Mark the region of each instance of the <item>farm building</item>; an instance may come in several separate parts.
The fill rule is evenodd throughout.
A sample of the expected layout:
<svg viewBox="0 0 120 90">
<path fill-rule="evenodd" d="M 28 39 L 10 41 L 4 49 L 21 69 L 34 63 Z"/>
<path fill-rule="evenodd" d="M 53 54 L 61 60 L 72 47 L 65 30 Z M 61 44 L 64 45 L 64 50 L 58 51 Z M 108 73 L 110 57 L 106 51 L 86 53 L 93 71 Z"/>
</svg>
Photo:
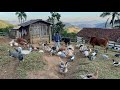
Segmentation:
<svg viewBox="0 0 120 90">
<path fill-rule="evenodd" d="M 46 41 L 50 43 L 51 41 L 51 23 L 50 23 L 46 21 L 41 20 L 43 19 L 38 19 L 34 20 L 31 20 L 24 23 L 19 24 L 18 26 L 13 28 L 10 32 L 10 36 L 16 38 L 16 37 L 20 38 L 24 38 L 25 39 L 30 43 L 35 44 L 41 41 Z"/>
<path fill-rule="evenodd" d="M 120 37 L 120 29 L 109 29 L 95 28 L 83 28 L 82 30 L 77 33 L 77 39 L 79 40 L 83 38 L 84 40 L 88 41 L 89 39 L 89 37 L 94 36 L 103 38 L 104 37 L 108 37 L 110 41 L 114 41 L 115 42 L 119 41 Z"/>
</svg>

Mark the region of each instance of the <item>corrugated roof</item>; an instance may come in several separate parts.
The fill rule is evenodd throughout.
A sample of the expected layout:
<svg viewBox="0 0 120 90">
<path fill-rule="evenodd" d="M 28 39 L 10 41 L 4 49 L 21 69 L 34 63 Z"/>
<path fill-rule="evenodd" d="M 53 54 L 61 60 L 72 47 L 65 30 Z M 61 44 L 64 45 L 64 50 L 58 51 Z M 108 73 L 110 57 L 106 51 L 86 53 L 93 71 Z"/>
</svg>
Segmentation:
<svg viewBox="0 0 120 90">
<path fill-rule="evenodd" d="M 22 26 L 16 26 L 12 29 L 18 29 Z"/>
<path fill-rule="evenodd" d="M 39 21 L 50 25 L 51 23 L 48 22 L 41 19 L 34 19 L 36 20 L 31 20 L 24 23 L 19 24 L 19 26 L 23 26 L 24 27 L 37 22 Z"/>
<path fill-rule="evenodd" d="M 95 28 L 84 28 L 79 32 L 78 31 L 77 36 L 81 37 L 88 38 L 92 36 L 101 37 L 108 37 L 109 39 L 109 40 L 113 41 L 117 41 L 117 40 L 120 36 L 120 29 L 109 29 Z"/>
</svg>

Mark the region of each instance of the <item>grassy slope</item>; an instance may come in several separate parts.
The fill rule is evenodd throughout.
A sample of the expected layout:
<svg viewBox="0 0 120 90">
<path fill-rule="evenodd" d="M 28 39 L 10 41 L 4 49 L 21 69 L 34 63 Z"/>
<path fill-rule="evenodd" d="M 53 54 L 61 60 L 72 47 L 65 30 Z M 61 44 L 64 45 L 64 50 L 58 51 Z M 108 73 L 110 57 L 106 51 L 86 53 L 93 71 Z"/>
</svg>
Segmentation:
<svg viewBox="0 0 120 90">
<path fill-rule="evenodd" d="M 66 29 L 68 33 L 73 33 L 71 32 L 78 33 L 80 30 L 80 28 L 72 26 L 71 27 L 67 27 Z"/>
<path fill-rule="evenodd" d="M 5 28 L 10 26 L 14 26 L 13 25 L 8 23 L 8 22 L 1 20 L 0 21 L 0 28 Z"/>
<path fill-rule="evenodd" d="M 8 77 L 13 75 L 3 75 L 3 73 L 6 69 L 6 72 L 8 67 L 8 70 L 11 66 L 11 70 L 8 71 L 8 72 L 13 70 L 12 67 L 13 66 L 8 65 L 12 62 L 13 63 L 18 62 L 18 60 L 14 60 L 14 59 L 9 57 L 8 54 L 8 49 L 11 50 L 15 50 L 12 48 L 6 43 L 7 44 L 0 44 L 0 71 L 4 71 L 0 73 L 0 78 L 14 78 L 14 77 L 16 78 L 23 79 L 27 78 L 27 74 L 25 74 L 29 71 L 38 70 L 43 70 L 43 69 L 46 64 L 47 63 L 43 60 L 42 56 L 43 55 L 37 52 L 33 52 L 25 57 L 25 61 L 23 62 L 21 62 L 15 66 L 15 70 L 13 71 L 15 71 L 13 77 Z M 14 76 L 15 75 L 17 76 Z"/>
<path fill-rule="evenodd" d="M 113 67 L 112 65 L 112 61 L 110 60 L 103 60 L 100 56 L 101 53 L 103 53 L 103 48 L 99 47 L 95 47 L 98 48 L 100 51 L 97 57 L 94 61 L 90 61 L 86 58 L 83 58 L 80 54 L 80 53 L 76 56 L 76 60 L 73 62 L 73 66 L 72 64 L 68 70 L 69 70 L 66 76 L 68 76 L 65 78 L 81 79 L 80 75 L 88 73 L 92 73 L 93 71 L 93 74 L 96 70 L 96 68 L 99 68 L 99 79 L 120 79 L 120 67 Z M 44 70 L 44 67 L 47 63 L 43 61 L 42 54 L 36 52 L 32 52 L 31 54 L 25 57 L 25 61 L 20 63 L 19 64 L 15 69 L 16 69 L 17 78 L 28 78 L 26 74 L 29 71 Z M 11 61 L 13 61 L 13 58 L 10 58 L 8 55 L 8 48 L 10 49 L 14 49 L 12 48 L 5 43 L 4 45 L 0 44 L 0 71 L 5 69 L 3 68 L 5 68 L 9 69 L 10 67 L 8 66 Z M 113 57 L 115 56 L 112 56 L 118 52 L 114 52 L 110 50 L 109 50 L 107 54 L 111 59 L 114 58 L 115 58 L 115 59 L 115 60 L 120 61 L 120 59 L 118 58 Z M 4 72 L 0 72 L 0 77 L 1 75 Z M 5 77 L 8 78 L 10 77 Z"/>
<path fill-rule="evenodd" d="M 118 61 L 120 61 L 120 59 L 115 57 L 114 58 L 114 54 L 118 53 L 116 52 L 112 52 L 114 51 L 109 50 L 107 54 L 110 58 L 111 60 L 103 60 L 100 55 L 101 53 L 102 55 L 103 51 L 102 49 L 104 49 L 100 47 L 96 47 L 99 48 L 100 51 L 97 57 L 94 61 L 91 61 L 86 58 L 82 57 L 79 53 L 78 55 L 79 55 L 76 60 L 75 63 L 75 65 L 73 70 L 71 69 L 74 67 L 72 67 L 68 70 L 72 70 L 72 71 L 69 72 L 69 76 L 70 74 L 69 78 L 74 78 L 81 79 L 80 75 L 88 74 L 93 73 L 95 72 L 98 67 L 99 70 L 99 77 L 97 78 L 102 79 L 119 79 L 120 77 L 120 67 L 116 67 L 112 66 L 112 57 L 113 58 Z"/>
</svg>

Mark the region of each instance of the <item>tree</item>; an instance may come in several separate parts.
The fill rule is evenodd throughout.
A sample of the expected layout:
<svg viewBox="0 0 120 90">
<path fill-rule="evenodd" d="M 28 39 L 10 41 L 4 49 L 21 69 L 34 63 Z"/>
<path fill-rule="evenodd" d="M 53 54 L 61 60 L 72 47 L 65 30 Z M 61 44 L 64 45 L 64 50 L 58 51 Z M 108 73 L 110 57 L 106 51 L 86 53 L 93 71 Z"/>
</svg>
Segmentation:
<svg viewBox="0 0 120 90">
<path fill-rule="evenodd" d="M 61 33 L 65 25 L 64 25 L 62 21 L 60 21 L 61 15 L 59 13 L 55 12 L 50 12 L 51 16 L 48 16 L 48 17 L 47 21 L 51 23 L 52 23 L 52 34 L 53 36 L 56 31 L 57 31 Z"/>
<path fill-rule="evenodd" d="M 14 14 L 18 16 L 18 19 L 21 24 L 22 23 L 25 21 L 26 21 L 27 17 L 27 16 L 25 12 L 17 12 Z"/>
<path fill-rule="evenodd" d="M 114 25 L 115 23 L 115 28 L 120 28 L 120 19 L 116 20 L 115 19 Z"/>
<path fill-rule="evenodd" d="M 57 23 L 56 24 L 55 31 L 56 29 L 56 31 L 61 33 L 62 32 L 65 25 L 60 21 Z"/>
<path fill-rule="evenodd" d="M 104 17 L 102 18 L 109 16 L 110 16 L 107 20 L 105 24 L 105 29 L 106 27 L 108 22 L 111 17 L 110 24 L 110 26 L 111 24 L 113 29 L 114 26 L 115 18 L 119 19 L 120 14 L 117 12 L 103 12 L 100 16 L 100 17 Z"/>
</svg>

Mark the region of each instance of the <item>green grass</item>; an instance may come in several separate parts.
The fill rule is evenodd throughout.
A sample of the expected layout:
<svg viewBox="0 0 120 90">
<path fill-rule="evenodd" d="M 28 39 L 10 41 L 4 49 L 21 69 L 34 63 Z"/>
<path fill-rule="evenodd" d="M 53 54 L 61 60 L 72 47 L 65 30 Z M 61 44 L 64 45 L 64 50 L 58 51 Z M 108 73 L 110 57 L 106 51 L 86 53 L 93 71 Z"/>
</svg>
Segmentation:
<svg viewBox="0 0 120 90">
<path fill-rule="evenodd" d="M 74 67 L 73 67 L 72 64 L 70 68 L 68 68 L 70 72 L 73 68 L 74 68 L 74 72 L 73 70 L 70 75 L 73 76 L 69 78 L 73 79 L 71 78 L 77 79 L 81 79 L 80 75 L 92 73 L 94 73 L 98 67 L 99 71 L 99 77 L 97 78 L 102 79 L 120 79 L 120 66 L 118 67 L 113 67 L 112 65 L 112 61 L 111 59 L 113 58 L 118 61 L 120 61 L 120 58 L 114 57 L 115 54 L 119 52 L 117 52 L 112 50 L 108 50 L 108 53 L 107 54 L 110 58 L 110 60 L 103 60 L 100 55 L 100 54 L 104 53 L 104 52 L 103 48 L 99 47 L 94 47 L 96 48 L 100 50 L 100 51 L 96 59 L 92 61 L 91 61 L 86 58 L 84 58 L 79 55 L 77 57 L 76 61 L 73 63 L 76 63 Z M 29 78 L 27 76 L 27 72 L 33 71 L 37 71 L 44 70 L 44 68 L 47 64 L 48 63 L 44 61 L 43 54 L 37 52 L 34 52 L 30 53 L 30 54 L 26 56 L 24 61 L 19 63 L 16 68 L 16 72 L 15 72 L 17 76 L 18 79 L 25 79 Z M 7 66 L 7 64 L 9 64 L 12 60 L 13 62 L 13 58 L 10 58 L 8 55 L 8 49 L 13 50 L 13 48 L 6 44 L 0 44 L 0 69 Z M 9 68 L 8 66 L 7 68 Z"/>
<path fill-rule="evenodd" d="M 17 66 L 16 68 L 16 72 L 15 72 L 17 76 L 18 79 L 26 79 L 27 77 L 27 72 L 30 71 L 44 70 L 44 66 L 48 64 L 43 60 L 43 54 L 36 52 L 32 52 L 28 55 L 26 55 L 24 61 L 20 62 Z M 4 64 L 9 64 L 12 60 L 13 62 L 13 58 L 9 57 L 8 55 L 8 53 L 9 55 L 8 50 L 15 50 L 13 48 L 6 44 L 2 44 L 1 46 L 0 44 L 0 67 L 2 67 L 7 66 Z"/>
<path fill-rule="evenodd" d="M 4 44 L 2 45 L 0 45 L 0 66 L 2 66 L 10 62 L 11 60 L 10 56 L 9 58 L 8 55 L 8 47 L 10 50 L 11 48 L 10 49 L 8 45 Z"/>
<path fill-rule="evenodd" d="M 19 76 L 19 78 L 27 78 L 26 72 L 27 73 L 29 71 L 35 71 L 40 70 L 38 71 L 43 70 L 44 70 L 44 66 L 47 65 L 45 61 L 43 60 L 42 55 L 42 54 L 37 52 L 33 52 L 31 53 L 24 58 L 26 59 L 22 62 L 20 62 L 19 67 L 17 69 L 17 73 Z"/>
<path fill-rule="evenodd" d="M 112 60 L 113 59 L 117 60 L 115 61 L 120 61 L 120 58 L 115 57 L 114 55 L 119 52 L 115 52 L 111 50 L 108 50 L 108 54 L 107 52 L 106 56 L 107 54 L 110 58 L 110 60 L 105 60 L 101 58 L 100 54 L 104 53 L 104 52 L 103 48 L 99 47 L 95 47 L 98 48 L 100 51 L 96 59 L 92 61 L 91 61 L 86 58 L 79 57 L 80 59 L 81 60 L 77 60 L 77 64 L 76 67 L 77 65 L 76 69 L 76 73 L 73 74 L 74 78 L 81 79 L 80 75 L 88 74 L 93 73 L 95 72 L 98 67 L 99 71 L 99 77 L 97 78 L 102 79 L 120 79 L 120 66 L 116 67 L 115 67 L 111 64 L 113 63 Z M 84 65 L 81 63 L 87 63 L 89 64 L 84 64 Z"/>
</svg>

